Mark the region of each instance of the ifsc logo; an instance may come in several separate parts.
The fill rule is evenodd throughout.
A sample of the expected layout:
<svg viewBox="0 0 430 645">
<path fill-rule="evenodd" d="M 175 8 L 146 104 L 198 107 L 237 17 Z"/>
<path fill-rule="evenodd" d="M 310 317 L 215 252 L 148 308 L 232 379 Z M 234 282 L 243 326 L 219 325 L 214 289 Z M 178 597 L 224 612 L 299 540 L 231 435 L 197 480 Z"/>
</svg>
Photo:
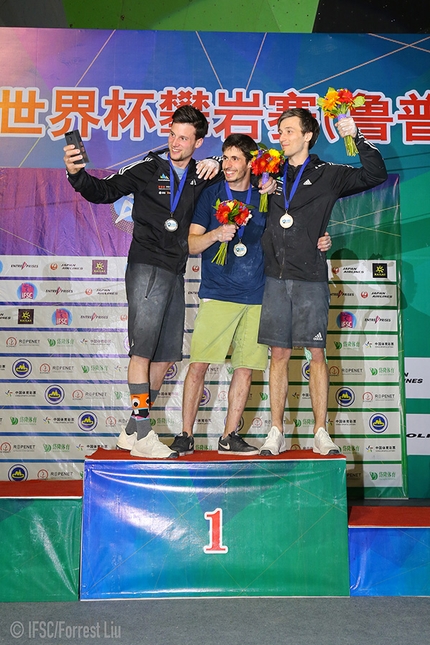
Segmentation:
<svg viewBox="0 0 430 645">
<path fill-rule="evenodd" d="M 13 374 L 18 378 L 25 378 L 29 376 L 32 370 L 32 365 L 28 360 L 24 359 L 19 359 L 13 363 L 12 370 Z"/>
<path fill-rule="evenodd" d="M 386 416 L 380 413 L 375 413 L 377 414 L 373 414 L 369 420 L 369 426 L 372 431 L 379 434 L 384 432 L 388 427 L 388 420 Z"/>
<path fill-rule="evenodd" d="M 336 400 L 338 404 L 343 407 L 349 407 L 354 403 L 355 399 L 355 393 L 351 388 L 347 387 L 342 387 L 337 390 L 336 395 Z"/>
<path fill-rule="evenodd" d="M 20 300 L 24 299 L 28 299 L 33 300 L 37 298 L 38 290 L 36 286 L 32 283 L 22 283 L 17 290 L 17 295 Z"/>
<path fill-rule="evenodd" d="M 13 465 L 9 470 L 8 475 L 8 479 L 11 481 L 26 481 L 28 478 L 28 472 L 25 466 L 21 464 Z"/>
<path fill-rule="evenodd" d="M 93 413 L 88 411 L 81 414 L 78 419 L 78 424 L 79 428 L 85 432 L 89 432 L 93 431 L 96 427 L 98 423 L 98 417 Z"/>
<path fill-rule="evenodd" d="M 337 326 L 341 329 L 351 329 L 355 328 L 357 324 L 357 320 L 355 316 L 352 312 L 347 311 L 343 311 L 337 316 L 336 320 Z"/>
<path fill-rule="evenodd" d="M 48 387 L 45 391 L 45 398 L 47 402 L 53 405 L 57 405 L 63 401 L 65 393 L 62 387 L 58 385 L 53 385 Z"/>
</svg>

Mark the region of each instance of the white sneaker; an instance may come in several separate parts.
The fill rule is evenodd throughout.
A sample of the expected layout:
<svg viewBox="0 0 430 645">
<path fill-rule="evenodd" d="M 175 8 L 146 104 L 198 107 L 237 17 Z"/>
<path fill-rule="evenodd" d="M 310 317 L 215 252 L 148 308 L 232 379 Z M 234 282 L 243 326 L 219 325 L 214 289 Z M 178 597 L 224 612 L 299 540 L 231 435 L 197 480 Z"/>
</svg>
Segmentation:
<svg viewBox="0 0 430 645">
<path fill-rule="evenodd" d="M 127 434 L 125 428 L 123 428 L 118 438 L 116 446 L 120 449 L 130 451 L 133 447 L 137 436 L 136 432 L 131 434 Z"/>
<path fill-rule="evenodd" d="M 260 455 L 266 456 L 269 455 L 276 455 L 287 450 L 284 434 L 280 432 L 276 426 L 273 426 L 269 432 L 263 445 L 260 449 Z"/>
<path fill-rule="evenodd" d="M 326 430 L 322 426 L 316 431 L 318 432 L 314 435 L 313 446 L 313 452 L 318 454 L 325 455 L 330 455 L 339 454 L 341 451 L 339 447 L 333 442 Z"/>
<path fill-rule="evenodd" d="M 172 450 L 158 439 L 158 435 L 152 430 L 145 437 L 135 442 L 130 453 L 133 456 L 148 458 L 163 459 L 174 458 L 178 458 L 178 453 Z"/>
</svg>

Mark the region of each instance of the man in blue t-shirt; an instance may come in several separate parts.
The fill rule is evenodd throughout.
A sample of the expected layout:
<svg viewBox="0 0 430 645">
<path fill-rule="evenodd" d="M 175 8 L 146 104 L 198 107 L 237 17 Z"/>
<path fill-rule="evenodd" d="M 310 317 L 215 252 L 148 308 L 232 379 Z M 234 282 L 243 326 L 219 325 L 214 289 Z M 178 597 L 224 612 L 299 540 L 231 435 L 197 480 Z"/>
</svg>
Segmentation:
<svg viewBox="0 0 430 645">
<path fill-rule="evenodd" d="M 251 185 L 251 171 L 252 151 L 259 149 L 254 140 L 247 135 L 234 133 L 227 137 L 222 148 L 223 153 L 222 164 L 225 180 L 204 190 L 197 203 L 190 228 L 188 241 L 190 255 L 202 254 L 201 282 L 199 293 L 200 302 L 191 341 L 190 364 L 184 384 L 183 399 L 183 432 L 176 436 L 170 448 L 182 455 L 191 454 L 194 450 L 193 427 L 203 392 L 205 375 L 210 364 L 224 364 L 226 356 L 232 346 L 231 360 L 233 375 L 228 392 L 228 408 L 224 431 L 218 442 L 218 453 L 254 455 L 259 453 L 259 449 L 246 443 L 238 433 L 237 429 L 249 395 L 253 370 L 266 370 L 268 356 L 268 347 L 257 342 L 258 331 L 265 280 L 264 273 L 264 263 L 261 241 L 265 226 L 265 214 L 259 211 L 260 195 L 259 190 Z M 215 215 L 217 201 L 236 200 L 251 207 L 251 217 L 246 225 L 238 228 L 235 224 L 220 225 Z M 226 264 L 212 262 L 222 242 L 228 243 Z M 324 251 L 331 245 L 329 236 L 319 239 Z"/>
</svg>

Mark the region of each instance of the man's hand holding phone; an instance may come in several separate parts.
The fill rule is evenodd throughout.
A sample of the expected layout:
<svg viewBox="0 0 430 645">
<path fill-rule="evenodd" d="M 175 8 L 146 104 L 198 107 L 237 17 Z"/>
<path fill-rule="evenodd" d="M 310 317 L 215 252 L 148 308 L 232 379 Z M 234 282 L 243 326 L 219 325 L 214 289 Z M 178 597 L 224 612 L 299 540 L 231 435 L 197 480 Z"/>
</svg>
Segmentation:
<svg viewBox="0 0 430 645">
<path fill-rule="evenodd" d="M 65 134 L 66 144 L 67 144 L 63 149 L 65 154 L 63 159 L 69 174 L 75 174 L 85 167 L 89 160 L 87 153 L 80 134 L 79 130 L 74 130 Z"/>
</svg>

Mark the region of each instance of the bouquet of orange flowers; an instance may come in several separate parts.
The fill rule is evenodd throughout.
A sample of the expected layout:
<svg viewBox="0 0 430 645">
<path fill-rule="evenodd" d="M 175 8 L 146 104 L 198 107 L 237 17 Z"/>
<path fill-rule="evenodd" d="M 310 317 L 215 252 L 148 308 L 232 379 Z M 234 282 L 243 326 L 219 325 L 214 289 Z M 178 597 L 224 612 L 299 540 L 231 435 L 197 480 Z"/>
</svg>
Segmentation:
<svg viewBox="0 0 430 645">
<path fill-rule="evenodd" d="M 325 115 L 331 118 L 338 117 L 338 119 L 345 117 L 351 109 L 364 105 L 365 101 L 365 97 L 361 95 L 354 96 L 349 90 L 345 89 L 334 90 L 331 86 L 327 92 L 326 96 L 318 98 L 317 103 L 322 109 Z M 344 138 L 347 156 L 354 156 L 359 152 L 351 135 L 348 135 Z"/>
<path fill-rule="evenodd" d="M 269 149 L 261 143 L 259 149 L 251 152 L 253 159 L 251 162 L 251 170 L 254 175 L 261 175 L 263 185 L 269 180 L 269 174 L 274 173 L 278 173 L 281 164 L 284 160 L 284 153 L 275 149 Z M 263 193 L 260 197 L 260 201 L 259 210 L 262 212 L 267 212 L 268 208 L 268 195 Z"/>
<path fill-rule="evenodd" d="M 222 225 L 233 224 L 237 225 L 238 227 L 246 225 L 252 216 L 250 212 L 252 206 L 248 206 L 237 200 L 230 200 L 222 201 L 218 199 L 214 207 L 216 209 L 215 216 L 216 218 Z M 228 242 L 221 242 L 218 250 L 212 261 L 223 266 L 226 263 Z"/>
</svg>

